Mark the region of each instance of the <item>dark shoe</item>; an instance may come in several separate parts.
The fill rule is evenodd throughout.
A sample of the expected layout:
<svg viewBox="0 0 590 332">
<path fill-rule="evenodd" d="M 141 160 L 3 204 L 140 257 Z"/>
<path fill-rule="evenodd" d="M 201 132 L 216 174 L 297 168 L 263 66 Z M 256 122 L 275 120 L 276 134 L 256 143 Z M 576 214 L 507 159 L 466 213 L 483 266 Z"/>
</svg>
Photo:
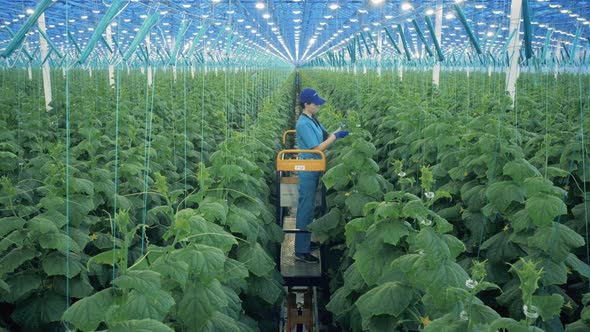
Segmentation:
<svg viewBox="0 0 590 332">
<path fill-rule="evenodd" d="M 316 250 L 320 248 L 320 244 L 321 243 L 312 241 L 310 244 L 310 248 L 312 252 L 313 251 Z"/>
<path fill-rule="evenodd" d="M 295 260 L 307 263 L 318 263 L 319 261 L 319 259 L 311 254 L 307 253 L 305 254 L 296 254 L 295 256 Z"/>
</svg>

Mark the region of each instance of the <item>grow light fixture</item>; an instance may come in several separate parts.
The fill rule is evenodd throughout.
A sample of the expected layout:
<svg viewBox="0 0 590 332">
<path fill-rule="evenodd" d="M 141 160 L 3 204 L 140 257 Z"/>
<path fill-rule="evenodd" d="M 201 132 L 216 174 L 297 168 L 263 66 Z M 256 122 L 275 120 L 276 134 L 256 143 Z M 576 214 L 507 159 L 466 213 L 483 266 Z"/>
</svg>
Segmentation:
<svg viewBox="0 0 590 332">
<path fill-rule="evenodd" d="M 452 13 L 447 13 L 445 16 L 446 19 L 449 20 L 456 18 L 454 17 L 456 16 Z"/>
<path fill-rule="evenodd" d="M 430 9 L 429 9 L 427 10 L 426 11 L 426 15 L 433 15 L 434 14 L 434 10 Z"/>
<path fill-rule="evenodd" d="M 405 11 L 411 10 L 413 8 L 411 4 L 407 2 L 405 2 L 401 4 L 401 9 Z"/>
<path fill-rule="evenodd" d="M 371 0 L 371 3 L 374 5 L 379 5 L 383 3 L 385 1 L 383 0 Z"/>
<path fill-rule="evenodd" d="M 255 8 L 261 10 L 259 9 L 263 9 L 265 8 L 265 4 L 261 2 L 257 2 L 255 5 Z"/>
<path fill-rule="evenodd" d="M 337 10 L 339 7 L 339 5 L 337 4 L 330 4 L 329 7 L 331 10 Z"/>
</svg>

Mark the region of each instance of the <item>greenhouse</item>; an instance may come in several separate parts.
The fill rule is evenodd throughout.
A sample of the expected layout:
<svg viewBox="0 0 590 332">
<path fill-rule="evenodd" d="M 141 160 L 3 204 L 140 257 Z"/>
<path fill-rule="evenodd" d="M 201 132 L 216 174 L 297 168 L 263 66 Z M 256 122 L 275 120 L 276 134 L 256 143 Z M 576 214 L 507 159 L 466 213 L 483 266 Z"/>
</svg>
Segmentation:
<svg viewBox="0 0 590 332">
<path fill-rule="evenodd" d="M 590 126 L 590 1 L 557 0 L 0 0 L 0 332 L 70 331 L 235 332 L 261 331 L 590 332 L 590 157 L 585 136 Z"/>
</svg>

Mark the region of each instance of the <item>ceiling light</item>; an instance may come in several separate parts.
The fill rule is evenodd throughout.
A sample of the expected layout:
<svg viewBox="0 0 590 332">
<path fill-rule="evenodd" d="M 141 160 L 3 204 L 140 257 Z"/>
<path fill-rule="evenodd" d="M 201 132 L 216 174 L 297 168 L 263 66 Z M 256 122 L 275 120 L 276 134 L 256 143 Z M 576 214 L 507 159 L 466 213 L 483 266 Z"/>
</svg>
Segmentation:
<svg viewBox="0 0 590 332">
<path fill-rule="evenodd" d="M 255 4 L 255 8 L 258 9 L 263 9 L 265 8 L 265 4 L 261 2 L 259 2 Z"/>
<path fill-rule="evenodd" d="M 190 8 L 191 6 L 191 4 L 182 4 L 182 7 L 185 8 Z"/>
<path fill-rule="evenodd" d="M 296 15 L 303 13 L 301 12 L 303 11 L 296 10 L 292 11 L 292 13 Z"/>
<path fill-rule="evenodd" d="M 383 0 L 371 0 L 371 3 L 374 5 L 378 5 L 383 3 L 385 1 Z"/>
<path fill-rule="evenodd" d="M 407 11 L 411 9 L 412 9 L 412 5 L 410 3 L 406 2 L 405 2 L 401 4 L 401 9 L 405 11 Z"/>
<path fill-rule="evenodd" d="M 269 19 L 270 18 L 270 14 L 267 13 L 263 15 L 264 20 L 265 19 Z"/>
<path fill-rule="evenodd" d="M 452 13 L 447 13 L 445 16 L 446 19 L 450 20 L 455 18 L 455 15 Z"/>
<path fill-rule="evenodd" d="M 492 31 L 488 32 L 487 33 L 487 37 L 492 37 L 494 34 L 494 32 L 490 32 Z"/>
<path fill-rule="evenodd" d="M 339 8 L 339 5 L 337 4 L 330 4 L 329 7 L 331 10 L 335 10 Z"/>
<path fill-rule="evenodd" d="M 363 9 L 359 9 L 358 11 L 360 14 L 364 14 L 368 13 L 368 11 Z"/>
<path fill-rule="evenodd" d="M 26 14 L 29 15 L 33 15 L 35 11 L 31 8 L 27 8 L 25 11 Z"/>
<path fill-rule="evenodd" d="M 350 22 L 354 22 L 352 23 L 357 22 L 358 22 L 358 19 L 352 18 L 351 17 Z"/>
</svg>

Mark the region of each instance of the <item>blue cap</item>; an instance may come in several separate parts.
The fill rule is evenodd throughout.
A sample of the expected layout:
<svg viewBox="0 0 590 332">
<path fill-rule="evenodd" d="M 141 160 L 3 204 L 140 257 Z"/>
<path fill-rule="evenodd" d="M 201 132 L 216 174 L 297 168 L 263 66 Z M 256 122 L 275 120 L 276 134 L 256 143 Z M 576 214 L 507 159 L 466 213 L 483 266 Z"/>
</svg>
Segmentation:
<svg viewBox="0 0 590 332">
<path fill-rule="evenodd" d="M 317 105 L 321 105 L 325 103 L 327 101 L 326 100 L 320 97 L 317 92 L 313 89 L 307 88 L 309 89 L 304 89 L 300 94 L 300 102 L 303 103 L 312 103 Z"/>
</svg>

